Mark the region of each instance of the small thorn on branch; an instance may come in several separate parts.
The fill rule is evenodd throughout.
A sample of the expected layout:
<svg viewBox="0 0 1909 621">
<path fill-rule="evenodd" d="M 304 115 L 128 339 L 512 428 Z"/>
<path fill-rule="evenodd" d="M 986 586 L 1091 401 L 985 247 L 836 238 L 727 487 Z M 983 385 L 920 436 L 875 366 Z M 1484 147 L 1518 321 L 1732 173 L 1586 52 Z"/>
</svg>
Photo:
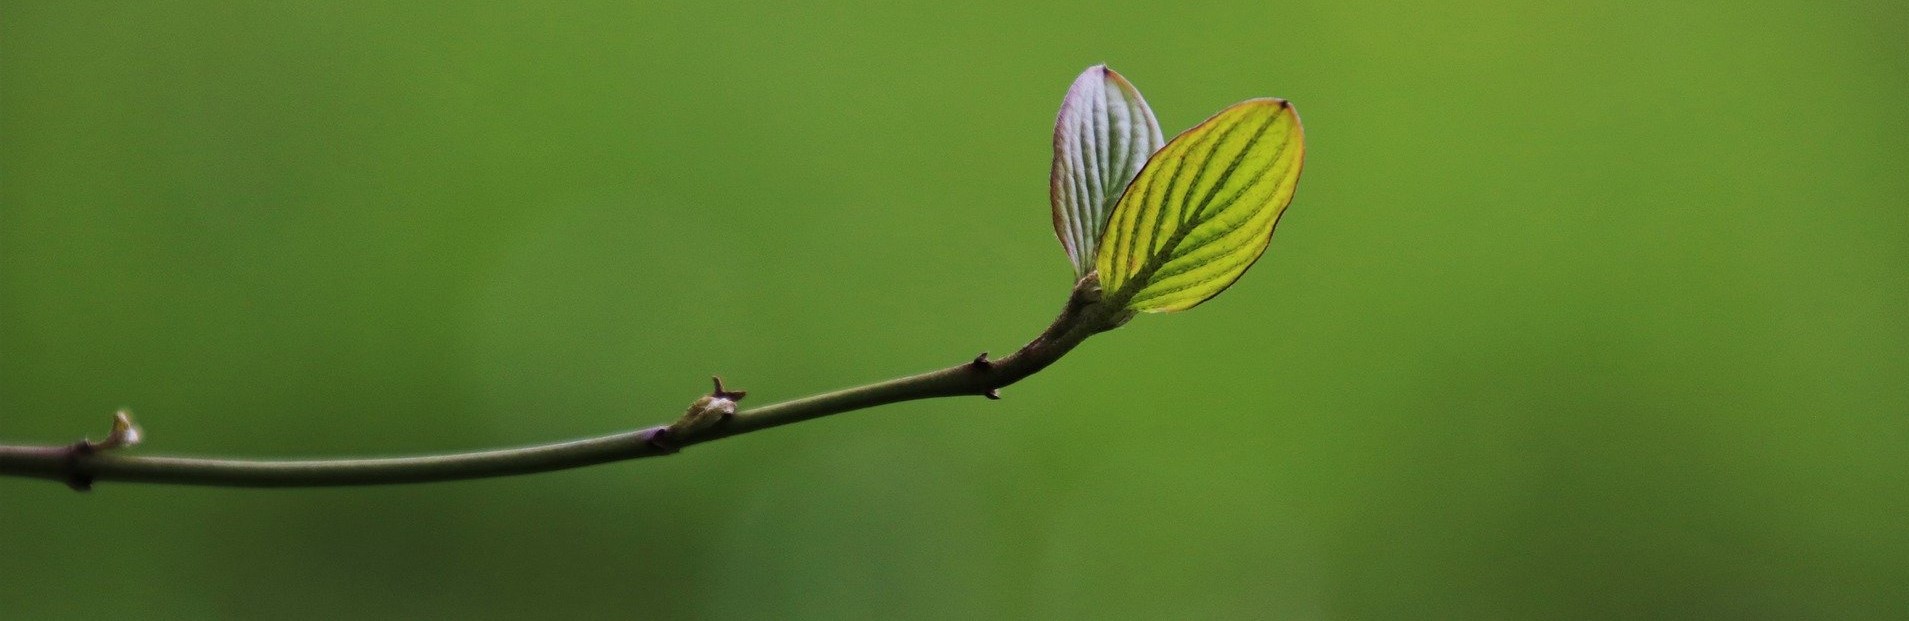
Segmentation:
<svg viewBox="0 0 1909 621">
<path fill-rule="evenodd" d="M 68 447 L 66 451 L 67 485 L 76 491 L 90 491 L 95 477 L 83 469 L 80 463 L 83 459 L 101 452 L 131 447 L 141 442 L 143 438 L 143 431 L 131 420 L 130 410 L 122 409 L 116 412 L 109 432 L 105 440 L 96 443 L 85 437 Z"/>
<path fill-rule="evenodd" d="M 998 389 L 991 388 L 984 392 L 983 396 L 991 400 L 999 400 L 1002 398 Z"/>
<path fill-rule="evenodd" d="M 747 395 L 747 391 L 738 390 L 734 391 L 726 390 L 721 376 L 712 376 L 713 388 L 711 395 L 713 397 L 727 399 L 731 401 L 740 401 Z"/>
<path fill-rule="evenodd" d="M 95 444 L 91 447 L 98 450 L 110 450 L 135 446 L 143 440 L 143 431 L 132 421 L 129 410 L 121 409 L 115 413 L 112 425 L 106 439 L 99 443 Z"/>
<path fill-rule="evenodd" d="M 995 365 L 988 358 L 988 352 L 982 352 L 969 363 L 970 368 L 980 371 L 985 371 L 990 369 Z"/>
<path fill-rule="evenodd" d="M 680 418 L 666 427 L 652 431 L 645 438 L 649 444 L 668 453 L 674 453 L 687 441 L 693 441 L 698 432 L 726 423 L 733 418 L 737 410 L 737 402 L 746 397 L 746 391 L 728 390 L 719 376 L 712 376 L 713 389 L 711 393 L 695 400 Z"/>
</svg>

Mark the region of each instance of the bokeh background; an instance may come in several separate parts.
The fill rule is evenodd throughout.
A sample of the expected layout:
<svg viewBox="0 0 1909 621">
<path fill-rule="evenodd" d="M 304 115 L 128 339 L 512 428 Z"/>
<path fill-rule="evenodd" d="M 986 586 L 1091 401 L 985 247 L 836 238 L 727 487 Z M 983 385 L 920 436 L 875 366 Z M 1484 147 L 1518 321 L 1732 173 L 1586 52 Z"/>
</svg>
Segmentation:
<svg viewBox="0 0 1909 621">
<path fill-rule="evenodd" d="M 1242 98 L 1291 98 L 1308 128 L 1308 173 L 1267 257 L 1226 295 L 1187 314 L 1143 317 L 991 401 L 965 399 L 893 405 L 697 447 L 677 457 L 522 478 L 393 488 L 259 491 L 107 484 L 86 496 L 40 481 L 0 479 L 0 618 L 1238 618 L 1305 619 L 1903 618 L 1909 594 L 1909 6 L 1899 2 L 1231 2 L 489 3 L 433 2 L 0 2 L 0 440 L 52 444 L 103 432 L 112 409 L 131 406 L 150 431 L 146 452 L 290 457 L 445 451 L 559 440 L 667 421 L 720 372 L 762 404 L 1012 350 L 1043 327 L 1067 293 L 1069 269 L 1047 222 L 1050 123 L 1065 87 L 1082 67 L 1107 61 L 1140 85 L 1171 134 Z"/>
</svg>

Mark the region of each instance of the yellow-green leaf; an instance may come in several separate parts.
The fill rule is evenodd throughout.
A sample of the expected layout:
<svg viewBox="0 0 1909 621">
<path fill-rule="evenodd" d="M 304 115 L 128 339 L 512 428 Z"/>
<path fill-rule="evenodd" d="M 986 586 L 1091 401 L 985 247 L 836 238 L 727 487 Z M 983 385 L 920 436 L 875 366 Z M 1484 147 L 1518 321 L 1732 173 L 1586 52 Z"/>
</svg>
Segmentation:
<svg viewBox="0 0 1909 621">
<path fill-rule="evenodd" d="M 1235 282 L 1267 249 L 1276 222 L 1294 195 L 1304 155 L 1303 133 L 1298 115 L 1286 101 L 1268 98 L 1239 102 L 1171 140 L 1147 162 L 1115 206 L 1095 261 L 1108 302 L 1134 311 L 1157 312 L 1184 310 L 1213 297 Z"/>
</svg>

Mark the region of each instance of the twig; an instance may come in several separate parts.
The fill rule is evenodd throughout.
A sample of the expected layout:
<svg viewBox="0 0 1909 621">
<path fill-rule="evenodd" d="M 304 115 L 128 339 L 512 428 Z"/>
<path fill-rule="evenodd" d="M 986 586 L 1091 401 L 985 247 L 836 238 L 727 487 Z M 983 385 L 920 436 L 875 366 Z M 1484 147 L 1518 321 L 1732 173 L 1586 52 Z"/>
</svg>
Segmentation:
<svg viewBox="0 0 1909 621">
<path fill-rule="evenodd" d="M 99 480 L 234 487 L 312 487 L 434 482 L 538 473 L 669 454 L 692 445 L 835 414 L 911 400 L 960 396 L 1000 398 L 998 390 L 1046 368 L 1093 334 L 1116 327 L 1131 315 L 1102 306 L 1096 277 L 1090 275 L 1077 284 L 1063 312 L 1040 336 L 1009 356 L 991 360 L 984 354 L 949 368 L 760 407 L 725 413 L 712 423 L 682 424 L 698 413 L 695 405 L 678 425 L 664 425 L 572 441 L 496 450 L 394 458 L 302 460 L 248 460 L 126 455 L 117 450 L 124 444 L 82 442 L 60 446 L 0 446 L 0 476 L 34 477 L 65 482 L 82 492 Z M 719 397 L 732 409 L 743 392 L 725 390 L 719 379 L 714 393 L 697 404 Z"/>
</svg>

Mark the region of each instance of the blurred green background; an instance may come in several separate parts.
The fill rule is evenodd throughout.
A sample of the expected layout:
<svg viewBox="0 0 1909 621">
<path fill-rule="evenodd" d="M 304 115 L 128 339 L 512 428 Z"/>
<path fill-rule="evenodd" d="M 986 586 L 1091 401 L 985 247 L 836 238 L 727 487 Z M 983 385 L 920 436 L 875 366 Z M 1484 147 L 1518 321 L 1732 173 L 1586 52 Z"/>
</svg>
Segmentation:
<svg viewBox="0 0 1909 621">
<path fill-rule="evenodd" d="M 51 444 L 103 432 L 114 407 L 134 408 L 156 453 L 290 456 L 388 454 L 538 443 L 665 422 L 721 373 L 762 404 L 1011 350 L 1042 329 L 1067 293 L 1069 269 L 1048 225 L 1046 177 L 1054 109 L 1078 70 L 1104 60 L 1137 82 L 1171 134 L 1242 98 L 1291 98 L 1307 122 L 1308 173 L 1266 259 L 1226 295 L 1188 314 L 1143 317 L 991 401 L 964 399 L 893 405 L 697 447 L 677 457 L 514 479 L 391 488 L 259 491 L 106 484 L 87 496 L 41 481 L 0 479 L 0 616 L 8 618 L 1503 618 L 1902 618 L 1909 605 L 1909 82 L 1909 4 L 1890 2 L 1667 3 L 1003 2 L 837 4 L 0 2 L 0 440 Z"/>
</svg>

